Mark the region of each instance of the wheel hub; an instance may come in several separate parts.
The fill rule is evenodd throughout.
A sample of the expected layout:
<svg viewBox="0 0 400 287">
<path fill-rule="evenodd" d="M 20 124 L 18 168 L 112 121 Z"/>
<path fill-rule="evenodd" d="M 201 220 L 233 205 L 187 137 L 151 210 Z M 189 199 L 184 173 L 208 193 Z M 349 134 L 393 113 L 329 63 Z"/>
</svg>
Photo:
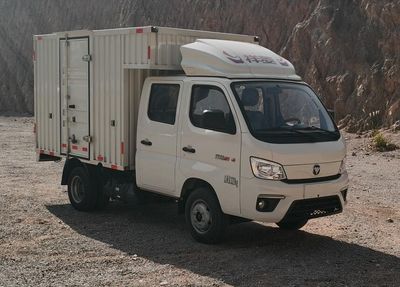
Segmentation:
<svg viewBox="0 0 400 287">
<path fill-rule="evenodd" d="M 202 218 L 202 215 L 199 211 L 196 215 L 196 217 L 197 221 L 201 222 Z"/>
<path fill-rule="evenodd" d="M 84 200 L 85 194 L 85 190 L 84 185 L 82 179 L 78 176 L 76 176 L 72 179 L 71 184 L 71 194 L 73 199 L 76 203 L 80 203 Z"/>
<path fill-rule="evenodd" d="M 191 218 L 192 226 L 195 228 L 197 232 L 202 233 L 203 233 L 207 232 L 210 228 L 212 223 L 212 219 L 210 211 L 207 204 L 203 201 L 197 201 L 192 205 Z"/>
</svg>

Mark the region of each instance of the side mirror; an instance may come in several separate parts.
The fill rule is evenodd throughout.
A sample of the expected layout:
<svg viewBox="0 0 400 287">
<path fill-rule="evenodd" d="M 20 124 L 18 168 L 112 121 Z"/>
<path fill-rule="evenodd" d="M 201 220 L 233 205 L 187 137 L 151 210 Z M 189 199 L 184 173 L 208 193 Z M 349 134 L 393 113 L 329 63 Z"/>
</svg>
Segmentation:
<svg viewBox="0 0 400 287">
<path fill-rule="evenodd" d="M 233 134 L 235 133 L 235 129 L 230 122 L 225 117 L 225 115 L 223 111 L 219 110 L 205 110 L 202 115 L 203 121 L 203 128 L 216 131 Z"/>
</svg>

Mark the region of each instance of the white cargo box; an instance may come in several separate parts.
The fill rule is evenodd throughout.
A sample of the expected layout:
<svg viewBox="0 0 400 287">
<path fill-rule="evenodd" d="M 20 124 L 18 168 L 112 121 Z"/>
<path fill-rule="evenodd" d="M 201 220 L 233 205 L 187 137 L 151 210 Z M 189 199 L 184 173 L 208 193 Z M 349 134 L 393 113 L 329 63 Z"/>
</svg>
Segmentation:
<svg viewBox="0 0 400 287">
<path fill-rule="evenodd" d="M 258 42 L 257 37 L 251 36 L 147 26 L 143 27 L 89 31 L 74 31 L 34 36 L 34 79 L 36 147 L 38 155 L 46 155 L 62 157 L 67 155 L 80 158 L 94 164 L 100 163 L 106 167 L 119 170 L 131 170 L 135 168 L 136 125 L 140 95 L 144 81 L 149 76 L 182 73 L 180 46 L 194 42 L 200 38 L 230 40 L 254 43 Z"/>
</svg>

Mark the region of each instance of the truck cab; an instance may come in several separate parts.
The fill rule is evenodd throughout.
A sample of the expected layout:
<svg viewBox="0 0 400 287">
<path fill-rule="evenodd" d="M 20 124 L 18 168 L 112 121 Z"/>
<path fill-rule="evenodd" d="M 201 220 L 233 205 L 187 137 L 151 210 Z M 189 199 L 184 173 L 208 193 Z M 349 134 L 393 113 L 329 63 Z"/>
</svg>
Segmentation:
<svg viewBox="0 0 400 287">
<path fill-rule="evenodd" d="M 186 217 L 195 238 L 201 241 L 212 241 L 219 237 L 219 231 L 209 232 L 215 222 L 221 222 L 221 231 L 228 215 L 253 220 L 278 223 L 282 228 L 296 229 L 302 227 L 309 219 L 339 213 L 344 205 L 348 187 L 348 177 L 344 166 L 345 142 L 329 114 L 311 88 L 302 81 L 271 79 L 232 79 L 213 77 L 179 77 L 152 77 L 145 81 L 139 110 L 136 159 L 136 181 L 139 188 L 178 198 L 186 209 Z"/>
</svg>

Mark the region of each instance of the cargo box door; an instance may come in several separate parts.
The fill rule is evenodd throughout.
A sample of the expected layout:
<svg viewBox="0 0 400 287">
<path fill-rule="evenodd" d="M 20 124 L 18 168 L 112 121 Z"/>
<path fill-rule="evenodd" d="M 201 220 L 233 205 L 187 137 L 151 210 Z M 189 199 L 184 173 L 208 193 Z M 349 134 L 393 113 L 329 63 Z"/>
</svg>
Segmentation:
<svg viewBox="0 0 400 287">
<path fill-rule="evenodd" d="M 90 69 L 89 38 L 79 38 L 77 39 L 60 40 L 60 74 L 62 86 L 61 87 L 61 135 L 62 139 L 61 144 L 62 153 L 89 159 L 90 138 L 89 115 L 89 77 Z"/>
</svg>

